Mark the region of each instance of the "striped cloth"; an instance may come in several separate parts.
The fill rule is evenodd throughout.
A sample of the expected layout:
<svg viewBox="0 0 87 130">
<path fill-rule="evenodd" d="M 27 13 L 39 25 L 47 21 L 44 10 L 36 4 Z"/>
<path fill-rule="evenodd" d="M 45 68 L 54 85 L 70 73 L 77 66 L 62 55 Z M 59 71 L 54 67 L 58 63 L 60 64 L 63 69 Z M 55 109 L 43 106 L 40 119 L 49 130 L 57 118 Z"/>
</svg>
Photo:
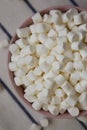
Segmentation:
<svg viewBox="0 0 87 130">
<path fill-rule="evenodd" d="M 22 102 L 20 98 L 12 87 L 12 85 L 9 78 L 8 72 L 7 61 L 7 57 L 8 51 L 7 49 L 3 49 L 1 50 L 0 51 L 0 76 L 4 81 L 7 84 L 2 84 L 7 86 L 6 87 L 4 86 L 5 89 L 1 91 L 0 92 L 0 130 L 27 130 L 30 128 L 31 122 L 29 118 L 29 113 L 31 114 L 33 118 L 37 120 L 38 123 L 39 121 L 43 116 L 32 110 Z M 37 11 L 44 9 L 51 6 L 60 5 L 72 5 L 84 7 L 86 8 L 87 2 L 87 0 L 0 0 L 0 40 L 6 38 L 10 39 L 13 34 L 14 36 L 15 31 L 25 19 L 30 16 Z M 51 124 L 47 129 L 50 130 L 56 129 L 54 130 L 60 129 L 64 129 L 71 130 L 75 129 L 80 130 L 85 129 L 74 119 L 70 120 L 66 119 L 63 120 L 59 119 L 60 120 L 53 120 L 52 126 Z M 86 122 L 87 122 L 86 118 L 85 121 Z M 84 120 L 83 117 L 82 119 Z M 23 107 L 24 106 L 26 107 Z M 71 127 L 72 126 L 74 127 Z"/>
</svg>

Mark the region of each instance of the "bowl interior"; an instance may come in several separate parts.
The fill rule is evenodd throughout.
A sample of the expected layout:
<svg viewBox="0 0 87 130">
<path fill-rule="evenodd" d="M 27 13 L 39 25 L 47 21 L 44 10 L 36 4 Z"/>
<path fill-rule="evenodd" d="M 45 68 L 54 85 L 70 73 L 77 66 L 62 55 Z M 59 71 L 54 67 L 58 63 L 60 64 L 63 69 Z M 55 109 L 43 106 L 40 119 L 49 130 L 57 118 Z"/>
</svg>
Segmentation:
<svg viewBox="0 0 87 130">
<path fill-rule="evenodd" d="M 28 102 L 24 97 L 24 91 L 23 86 L 17 87 L 15 84 L 14 80 L 14 76 L 13 72 L 12 72 L 9 70 L 8 69 L 9 73 L 10 79 L 14 88 L 18 94 L 21 98 L 26 104 L 27 105 L 32 108 L 31 103 Z M 43 15 L 49 13 L 50 10 L 55 9 L 61 10 L 63 12 L 67 11 L 68 9 L 73 8 L 73 6 L 57 6 L 55 7 L 51 7 L 44 10 L 40 11 L 41 15 Z M 67 112 L 63 114 L 57 115 L 59 116 L 54 116 L 52 115 L 48 112 L 46 112 L 42 110 L 39 110 L 41 111 L 37 111 L 49 117 L 56 118 L 72 118 Z M 22 28 L 26 27 L 32 24 L 32 20 L 30 16 L 26 21 L 25 19 L 25 22 L 19 27 Z M 15 34 L 12 39 L 11 38 L 10 44 L 13 44 L 18 38 L 16 34 Z M 81 111 L 79 116 L 83 115 L 87 115 L 87 111 Z M 80 8 L 78 7 L 74 7 L 74 8 L 78 9 L 79 12 L 87 9 Z M 11 60 L 11 55 L 9 51 L 8 58 L 8 64 Z"/>
</svg>

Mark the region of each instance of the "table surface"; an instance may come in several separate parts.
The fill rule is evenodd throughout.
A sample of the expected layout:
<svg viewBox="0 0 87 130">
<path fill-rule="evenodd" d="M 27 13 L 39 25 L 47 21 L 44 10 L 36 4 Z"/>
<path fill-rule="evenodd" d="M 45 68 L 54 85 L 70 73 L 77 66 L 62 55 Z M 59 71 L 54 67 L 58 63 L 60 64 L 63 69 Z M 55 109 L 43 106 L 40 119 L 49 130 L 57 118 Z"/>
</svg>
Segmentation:
<svg viewBox="0 0 87 130">
<path fill-rule="evenodd" d="M 2 23 L 5 28 L 9 33 L 10 35 L 14 35 L 15 31 L 23 21 L 33 14 L 35 10 L 38 11 L 46 8 L 51 6 L 60 5 L 70 5 L 77 4 L 75 3 L 73 3 L 68 0 L 29 0 L 30 4 L 33 6 L 33 10 L 29 4 L 29 6 L 22 0 L 0 0 L 0 23 Z M 29 130 L 30 127 L 32 123 L 24 112 L 12 98 L 9 94 L 6 89 L 2 89 L 1 91 L 0 89 L 0 130 Z M 24 105 L 27 110 L 34 118 L 38 123 L 44 116 L 40 114 L 39 114 L 33 110 L 29 109 L 27 105 L 22 102 L 19 96 L 18 96 L 13 88 L 9 78 L 7 63 L 8 49 L 8 48 L 0 49 L 0 76 L 8 87 L 20 102 Z M 80 130 L 84 130 L 84 128 L 74 119 L 53 119 L 52 121 L 51 119 L 51 124 L 46 128 L 43 130 L 74 130 L 72 129 Z M 87 8 L 87 0 L 76 0 L 76 1 L 79 6 Z M 9 39 L 8 35 L 0 28 L 0 40 L 7 38 Z"/>
</svg>

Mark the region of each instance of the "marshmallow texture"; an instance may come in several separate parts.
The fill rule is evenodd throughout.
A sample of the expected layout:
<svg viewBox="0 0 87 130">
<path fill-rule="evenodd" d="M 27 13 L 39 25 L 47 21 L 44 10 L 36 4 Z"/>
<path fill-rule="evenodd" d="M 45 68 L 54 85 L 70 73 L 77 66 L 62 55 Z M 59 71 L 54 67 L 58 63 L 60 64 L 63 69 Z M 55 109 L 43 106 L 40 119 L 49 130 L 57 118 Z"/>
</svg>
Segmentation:
<svg viewBox="0 0 87 130">
<path fill-rule="evenodd" d="M 11 54 L 11 59 L 9 64 L 9 68 L 12 72 L 14 75 L 14 80 L 15 84 L 19 87 L 23 86 L 24 88 L 24 97 L 27 101 L 31 103 L 33 109 L 37 111 L 42 110 L 50 112 L 52 115 L 56 116 L 63 113 L 67 112 L 72 116 L 74 117 L 79 115 L 81 109 L 82 110 L 87 110 L 87 16 L 86 12 L 82 11 L 80 12 L 76 9 L 73 7 L 65 12 L 61 12 L 60 10 L 53 9 L 55 10 L 50 10 L 48 14 L 46 14 L 46 13 L 42 15 L 38 12 L 34 15 L 32 17 L 32 24 L 24 28 L 18 28 L 16 32 L 18 38 L 17 39 L 14 43 L 9 46 L 9 50 Z M 40 121 L 42 127 L 46 127 L 48 126 L 49 122 L 46 118 Z M 37 126 L 34 124 L 31 129 L 39 130 L 41 127 Z"/>
</svg>

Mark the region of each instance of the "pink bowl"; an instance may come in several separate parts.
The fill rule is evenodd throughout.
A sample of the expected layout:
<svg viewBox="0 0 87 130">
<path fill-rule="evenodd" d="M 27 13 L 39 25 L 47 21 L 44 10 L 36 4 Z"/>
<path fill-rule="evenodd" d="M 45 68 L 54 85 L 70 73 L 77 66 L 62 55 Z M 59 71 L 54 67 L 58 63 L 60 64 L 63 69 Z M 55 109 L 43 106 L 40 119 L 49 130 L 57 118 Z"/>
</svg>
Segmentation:
<svg viewBox="0 0 87 130">
<path fill-rule="evenodd" d="M 24 97 L 24 91 L 22 86 L 20 87 L 18 87 L 15 85 L 13 72 L 12 72 L 8 70 L 9 72 L 10 79 L 12 83 L 13 87 L 16 91 L 23 101 L 23 102 L 27 103 L 25 104 L 29 106 L 28 107 L 33 109 L 31 105 L 32 104 L 28 102 Z M 55 9 L 62 10 L 60 11 L 64 12 L 71 8 L 76 8 L 79 12 L 85 10 L 87 10 L 87 9 L 82 8 L 78 7 L 70 6 L 53 6 L 55 7 L 50 7 L 44 10 L 40 11 L 41 15 L 45 14 L 46 12 L 46 14 L 49 13 L 50 10 Z M 47 116 L 47 117 L 58 118 L 63 118 L 67 119 L 68 118 L 72 118 L 69 113 L 68 115 L 68 112 L 67 112 L 63 114 L 57 115 L 59 116 L 54 116 L 52 115 L 48 112 L 46 112 L 42 110 L 39 110 L 41 111 L 37 111 L 40 113 Z M 32 20 L 30 16 L 27 20 L 26 19 L 24 23 L 23 21 L 23 24 L 19 27 L 22 28 L 26 27 L 32 24 Z M 15 34 L 12 39 L 11 38 L 10 44 L 13 44 L 18 38 L 16 34 Z M 87 111 L 81 111 L 79 115 L 79 116 L 83 116 L 87 115 Z M 11 55 L 9 52 L 8 57 L 8 64 L 11 60 Z"/>
</svg>

